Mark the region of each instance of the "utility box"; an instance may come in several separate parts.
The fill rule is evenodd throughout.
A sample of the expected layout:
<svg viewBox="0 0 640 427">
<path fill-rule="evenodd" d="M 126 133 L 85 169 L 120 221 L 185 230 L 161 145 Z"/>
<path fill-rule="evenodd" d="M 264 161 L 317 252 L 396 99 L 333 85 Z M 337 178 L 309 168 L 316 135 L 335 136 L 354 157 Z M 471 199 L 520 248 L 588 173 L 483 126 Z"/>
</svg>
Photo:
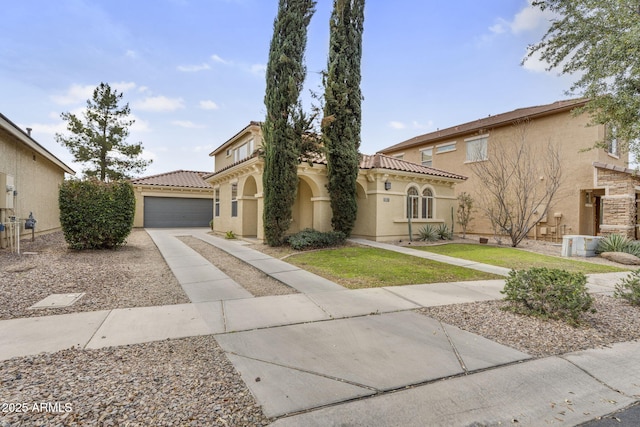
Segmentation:
<svg viewBox="0 0 640 427">
<path fill-rule="evenodd" d="M 15 189 L 14 182 L 14 177 L 0 172 L 0 209 L 14 209 L 14 193 Z"/>
<path fill-rule="evenodd" d="M 596 255 L 595 252 L 599 242 L 602 238 L 601 236 L 576 235 L 563 235 L 562 256 L 567 257 L 577 256 L 580 257 L 592 257 Z"/>
</svg>

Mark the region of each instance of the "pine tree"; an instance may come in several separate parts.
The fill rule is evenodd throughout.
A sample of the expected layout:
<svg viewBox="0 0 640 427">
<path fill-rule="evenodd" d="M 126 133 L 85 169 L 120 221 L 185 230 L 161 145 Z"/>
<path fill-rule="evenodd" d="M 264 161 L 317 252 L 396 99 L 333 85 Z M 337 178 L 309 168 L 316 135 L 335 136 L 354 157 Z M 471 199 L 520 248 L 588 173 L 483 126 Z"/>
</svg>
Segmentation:
<svg viewBox="0 0 640 427">
<path fill-rule="evenodd" d="M 92 99 L 87 101 L 87 108 L 84 114 L 84 121 L 71 113 L 62 113 L 61 118 L 67 122 L 67 130 L 73 134 L 69 136 L 56 134 L 56 140 L 71 151 L 75 161 L 92 165 L 82 170 L 85 175 L 91 177 L 98 177 L 100 181 L 125 179 L 130 177 L 131 172 L 142 173 L 152 161 L 139 158 L 144 148 L 141 143 L 129 144 L 125 141 L 129 134 L 128 128 L 135 122 L 128 118 L 130 111 L 128 103 L 123 106 L 118 106 L 124 96 L 105 83 L 100 83 L 93 92 Z"/>
<path fill-rule="evenodd" d="M 266 74 L 266 92 L 265 96 L 266 116 L 263 126 L 265 161 L 263 177 L 264 199 L 264 210 L 263 214 L 265 238 L 269 245 L 276 246 L 283 244 L 285 235 L 291 223 L 293 206 L 296 197 L 298 181 L 297 172 L 302 136 L 301 126 L 299 122 L 304 115 L 301 110 L 299 98 L 306 74 L 304 63 L 304 55 L 307 39 L 307 28 L 315 9 L 316 2 L 312 0 L 280 0 L 278 14 L 275 20 Z"/>
<path fill-rule="evenodd" d="M 333 230 L 350 235 L 357 217 L 356 183 L 359 167 L 360 156 L 359 152 L 361 128 L 361 106 L 362 96 L 360 88 L 361 76 L 362 38 L 364 18 L 364 0 L 335 0 L 330 22 L 330 48 L 328 58 L 328 68 L 325 78 L 325 100 L 324 117 L 322 125 L 323 139 L 327 153 L 328 188 L 331 200 Z"/>
</svg>

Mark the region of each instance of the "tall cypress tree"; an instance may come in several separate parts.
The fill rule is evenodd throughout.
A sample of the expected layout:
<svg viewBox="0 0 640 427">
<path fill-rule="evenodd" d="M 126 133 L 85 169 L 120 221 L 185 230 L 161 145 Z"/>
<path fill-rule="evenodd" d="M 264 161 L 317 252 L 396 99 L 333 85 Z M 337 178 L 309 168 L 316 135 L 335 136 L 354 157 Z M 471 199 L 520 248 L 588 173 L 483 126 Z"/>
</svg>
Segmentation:
<svg viewBox="0 0 640 427">
<path fill-rule="evenodd" d="M 268 245 L 275 246 L 284 244 L 284 236 L 291 223 L 292 217 L 292 209 L 295 199 L 298 185 L 297 170 L 302 134 L 296 122 L 301 115 L 299 97 L 306 74 L 304 63 L 304 55 L 307 39 L 307 28 L 315 9 L 316 2 L 312 0 L 280 0 L 278 12 L 274 25 L 266 74 L 266 92 L 265 96 L 266 116 L 263 126 L 265 161 L 263 177 L 264 209 L 263 216 L 265 237 Z"/>
<path fill-rule="evenodd" d="M 323 139 L 327 153 L 328 190 L 330 194 L 332 213 L 332 225 L 334 230 L 350 235 L 357 217 L 356 183 L 360 157 L 359 153 L 361 126 L 361 106 L 362 96 L 360 88 L 361 76 L 362 38 L 364 18 L 364 8 L 365 0 L 334 0 L 334 6 L 330 21 L 330 48 L 328 58 L 328 69 L 325 78 L 325 101 L 323 125 Z"/>
</svg>

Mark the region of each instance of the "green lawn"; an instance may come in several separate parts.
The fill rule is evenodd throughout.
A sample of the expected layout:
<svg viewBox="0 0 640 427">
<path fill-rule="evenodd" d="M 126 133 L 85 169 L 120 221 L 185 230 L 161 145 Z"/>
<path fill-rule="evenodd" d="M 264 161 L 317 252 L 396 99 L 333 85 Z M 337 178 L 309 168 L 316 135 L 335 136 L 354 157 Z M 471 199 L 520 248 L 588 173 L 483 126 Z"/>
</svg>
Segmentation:
<svg viewBox="0 0 640 427">
<path fill-rule="evenodd" d="M 353 289 L 403 285 L 491 279 L 500 279 L 504 277 L 405 255 L 390 251 L 374 248 L 349 246 L 340 248 L 309 252 L 294 255 L 287 257 L 286 261 L 333 281 L 345 287 Z"/>
<path fill-rule="evenodd" d="M 519 270 L 534 267 L 558 268 L 572 272 L 581 272 L 587 274 L 593 273 L 616 272 L 630 270 L 605 265 L 570 259 L 539 254 L 515 248 L 478 245 L 479 244 L 451 244 L 429 246 L 416 246 L 412 248 L 435 253 L 497 266 Z"/>
</svg>

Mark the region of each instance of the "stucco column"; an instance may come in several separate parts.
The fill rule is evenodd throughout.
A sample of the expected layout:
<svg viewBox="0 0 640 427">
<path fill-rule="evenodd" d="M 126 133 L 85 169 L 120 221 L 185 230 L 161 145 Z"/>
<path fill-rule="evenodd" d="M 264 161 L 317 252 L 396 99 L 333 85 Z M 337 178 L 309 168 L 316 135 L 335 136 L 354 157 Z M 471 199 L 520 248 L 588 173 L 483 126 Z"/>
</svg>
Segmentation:
<svg viewBox="0 0 640 427">
<path fill-rule="evenodd" d="M 261 192 L 254 195 L 257 202 L 257 239 L 263 241 L 264 241 L 264 224 L 263 220 L 264 204 L 264 200 L 263 193 Z"/>
<path fill-rule="evenodd" d="M 313 205 L 313 229 L 323 232 L 331 231 L 331 226 L 332 212 L 329 197 L 312 197 L 311 201 Z"/>
</svg>

